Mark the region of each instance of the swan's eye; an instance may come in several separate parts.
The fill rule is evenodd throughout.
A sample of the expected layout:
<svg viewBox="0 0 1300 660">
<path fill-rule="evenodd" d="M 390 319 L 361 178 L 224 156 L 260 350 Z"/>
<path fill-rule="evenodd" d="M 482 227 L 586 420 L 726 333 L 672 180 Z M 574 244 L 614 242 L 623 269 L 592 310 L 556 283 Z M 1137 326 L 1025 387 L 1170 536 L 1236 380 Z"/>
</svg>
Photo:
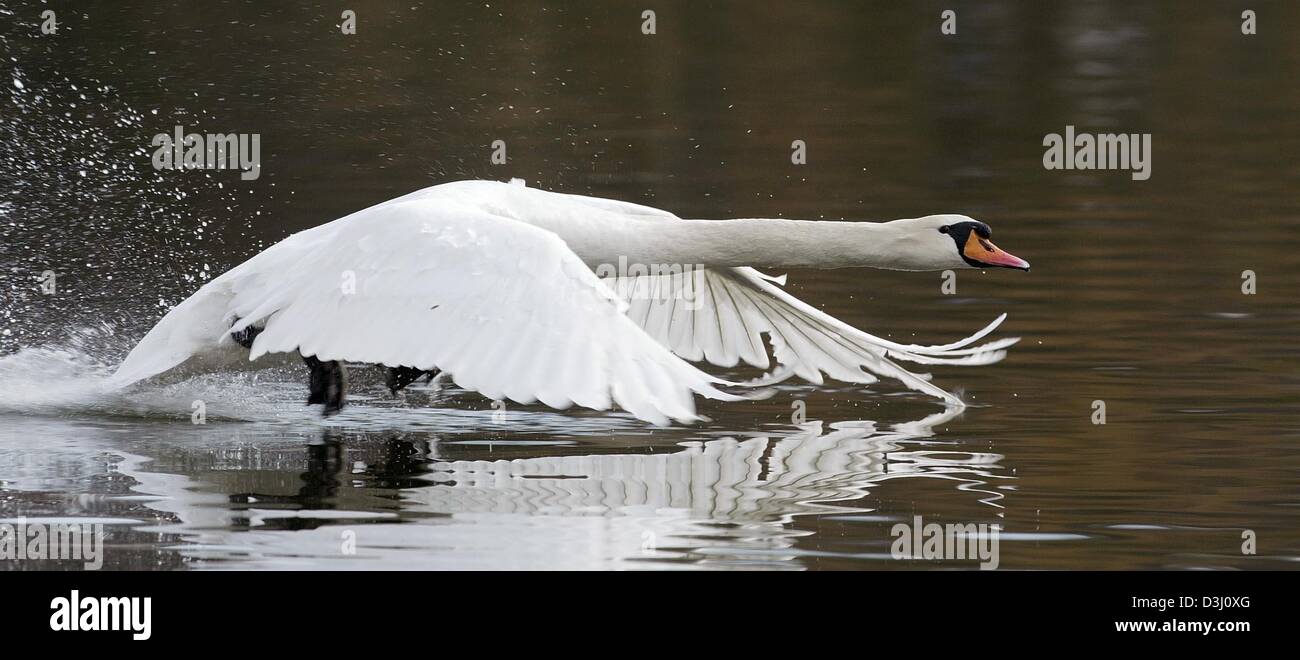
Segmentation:
<svg viewBox="0 0 1300 660">
<path fill-rule="evenodd" d="M 940 227 L 939 226 L 938 231 L 941 233 L 945 234 L 949 233 L 949 227 L 948 225 L 944 225 Z"/>
</svg>

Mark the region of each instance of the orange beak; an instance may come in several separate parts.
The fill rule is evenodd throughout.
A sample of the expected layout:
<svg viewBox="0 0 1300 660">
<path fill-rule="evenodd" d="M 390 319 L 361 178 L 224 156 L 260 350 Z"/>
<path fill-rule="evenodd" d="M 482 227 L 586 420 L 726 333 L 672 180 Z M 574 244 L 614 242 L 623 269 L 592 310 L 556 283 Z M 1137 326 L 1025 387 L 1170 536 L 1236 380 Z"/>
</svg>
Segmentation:
<svg viewBox="0 0 1300 660">
<path fill-rule="evenodd" d="M 987 239 L 980 237 L 975 231 L 971 231 L 963 249 L 963 254 L 972 261 L 991 267 L 1000 267 L 1020 269 L 1027 271 L 1030 269 L 1030 264 L 1024 260 L 1000 249 Z"/>
</svg>

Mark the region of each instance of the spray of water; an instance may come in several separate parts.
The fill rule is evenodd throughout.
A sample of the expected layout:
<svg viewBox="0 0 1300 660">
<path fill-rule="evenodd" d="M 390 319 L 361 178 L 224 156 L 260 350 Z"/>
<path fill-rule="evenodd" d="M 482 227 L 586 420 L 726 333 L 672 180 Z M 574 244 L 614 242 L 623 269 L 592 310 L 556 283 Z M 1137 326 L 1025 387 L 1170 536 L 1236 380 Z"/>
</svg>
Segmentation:
<svg viewBox="0 0 1300 660">
<path fill-rule="evenodd" d="M 196 392 L 177 389 L 113 395 L 102 382 L 133 344 L 166 311 L 241 255 L 228 255 L 213 222 L 224 231 L 244 231 L 274 193 L 269 188 L 254 196 L 209 172 L 155 171 L 151 164 L 150 138 L 168 124 L 195 125 L 217 121 L 202 109 L 139 107 L 108 83 L 55 69 L 20 40 L 0 34 L 4 65 L 0 72 L 0 283 L 0 412 L 58 413 L 83 408 L 122 414 L 189 414 Z"/>
</svg>

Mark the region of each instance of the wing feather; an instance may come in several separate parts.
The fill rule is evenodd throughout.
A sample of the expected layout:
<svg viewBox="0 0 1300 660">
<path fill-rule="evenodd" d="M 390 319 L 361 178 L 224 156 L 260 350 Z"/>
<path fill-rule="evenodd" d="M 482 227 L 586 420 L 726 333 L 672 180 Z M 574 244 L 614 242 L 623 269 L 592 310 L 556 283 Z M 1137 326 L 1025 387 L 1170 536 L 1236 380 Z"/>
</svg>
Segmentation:
<svg viewBox="0 0 1300 660">
<path fill-rule="evenodd" d="M 782 289 L 783 278 L 771 278 L 751 268 L 710 268 L 689 272 L 619 278 L 612 288 L 627 299 L 630 317 L 644 328 L 648 334 L 684 359 L 731 367 L 742 362 L 765 370 L 771 366 L 763 341 L 770 341 L 780 376 L 793 374 L 814 384 L 823 384 L 825 376 L 845 382 L 874 383 L 881 377 L 896 379 L 912 389 L 958 404 L 957 398 L 930 383 L 928 375 L 915 374 L 897 364 L 897 360 L 930 365 L 981 365 L 999 361 L 1019 338 L 1006 338 L 973 347 L 1005 320 L 1005 313 L 977 333 L 956 342 L 940 345 L 902 344 L 870 335 L 802 302 Z"/>
</svg>

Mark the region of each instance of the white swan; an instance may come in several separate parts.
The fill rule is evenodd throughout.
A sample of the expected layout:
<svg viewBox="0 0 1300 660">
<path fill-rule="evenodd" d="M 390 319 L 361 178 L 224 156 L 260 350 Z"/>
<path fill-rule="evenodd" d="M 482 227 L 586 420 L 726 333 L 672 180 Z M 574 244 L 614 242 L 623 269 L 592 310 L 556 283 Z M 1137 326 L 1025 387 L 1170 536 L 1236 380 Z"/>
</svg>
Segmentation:
<svg viewBox="0 0 1300 660">
<path fill-rule="evenodd" d="M 718 389 L 728 384 L 690 365 L 687 360 L 731 367 L 741 361 L 765 369 L 771 367 L 762 336 L 767 334 L 778 366 L 772 379 L 794 374 L 819 385 L 825 377 L 866 384 L 884 376 L 958 406 L 959 399 L 896 364 L 895 359 L 924 364 L 985 364 L 999 361 L 1017 337 L 971 347 L 996 327 L 1006 315 L 965 340 L 938 346 L 903 345 L 864 333 L 792 297 L 751 266 L 832 268 L 862 266 L 909 271 L 999 267 L 1028 269 L 1030 264 L 992 246 L 987 225 L 960 215 L 940 215 L 882 223 L 801 221 L 776 219 L 683 220 L 667 212 L 631 203 L 530 189 L 518 182 L 465 181 L 433 186 L 292 235 L 213 280 L 169 312 L 132 350 L 112 378 L 121 387 L 169 370 L 196 355 L 248 347 L 250 361 L 266 353 L 298 351 L 312 368 L 312 402 L 325 403 L 327 414 L 343 405 L 344 361 L 405 367 L 389 381 L 395 390 L 425 370 L 448 371 L 457 385 L 493 398 L 565 408 L 573 404 L 603 411 L 617 405 L 639 418 L 656 423 L 696 420 L 694 394 L 725 401 L 741 398 Z M 597 277 L 616 264 L 646 265 L 644 272 L 619 271 L 617 279 Z"/>
</svg>

